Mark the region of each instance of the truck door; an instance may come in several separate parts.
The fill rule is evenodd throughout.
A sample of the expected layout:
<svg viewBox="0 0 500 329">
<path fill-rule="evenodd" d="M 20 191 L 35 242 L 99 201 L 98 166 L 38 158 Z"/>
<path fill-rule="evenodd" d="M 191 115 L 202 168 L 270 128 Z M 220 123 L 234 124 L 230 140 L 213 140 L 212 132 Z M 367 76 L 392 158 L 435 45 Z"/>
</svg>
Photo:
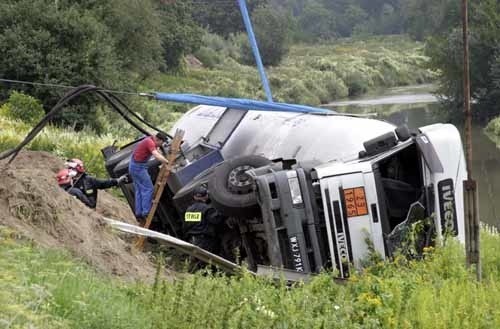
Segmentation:
<svg viewBox="0 0 500 329">
<path fill-rule="evenodd" d="M 450 124 L 437 124 L 420 128 L 425 134 L 423 136 L 433 147 L 442 164 L 442 170 L 438 171 L 428 170 L 428 181 L 434 186 L 434 195 L 436 207 L 435 223 L 438 234 L 449 233 L 457 237 L 461 242 L 465 241 L 464 213 L 463 194 L 463 181 L 467 178 L 466 165 L 460 135 L 456 127 Z"/>
<path fill-rule="evenodd" d="M 367 255 L 368 249 L 365 240 L 370 239 L 379 253 L 384 256 L 384 249 L 381 226 L 378 220 L 377 196 L 375 186 L 375 181 L 371 172 L 367 173 L 360 172 L 324 178 L 320 180 L 320 184 L 329 246 L 329 253 L 333 267 L 337 269 L 340 277 L 345 278 L 350 276 L 350 263 L 358 267 L 361 259 Z"/>
</svg>

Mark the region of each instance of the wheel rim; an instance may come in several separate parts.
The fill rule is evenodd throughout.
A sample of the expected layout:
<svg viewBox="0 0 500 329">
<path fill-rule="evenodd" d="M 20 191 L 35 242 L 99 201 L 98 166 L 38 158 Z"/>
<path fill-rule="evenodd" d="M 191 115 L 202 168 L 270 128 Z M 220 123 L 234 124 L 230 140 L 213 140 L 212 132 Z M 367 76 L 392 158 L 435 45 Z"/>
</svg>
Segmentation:
<svg viewBox="0 0 500 329">
<path fill-rule="evenodd" d="M 229 174 L 227 182 L 229 191 L 238 194 L 247 194 L 252 191 L 253 184 L 253 180 L 245 171 L 255 168 L 249 165 L 243 165 L 234 168 Z"/>
</svg>

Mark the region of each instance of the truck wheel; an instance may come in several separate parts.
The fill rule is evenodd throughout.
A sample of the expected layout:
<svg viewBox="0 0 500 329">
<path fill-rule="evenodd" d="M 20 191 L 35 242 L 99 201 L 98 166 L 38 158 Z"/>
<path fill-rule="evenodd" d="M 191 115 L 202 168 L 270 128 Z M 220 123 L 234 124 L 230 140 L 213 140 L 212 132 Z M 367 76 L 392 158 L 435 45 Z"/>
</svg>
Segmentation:
<svg viewBox="0 0 500 329">
<path fill-rule="evenodd" d="M 245 156 L 226 161 L 216 167 L 208 182 L 208 186 L 210 193 L 210 197 L 215 207 L 222 213 L 227 216 L 244 217 L 252 217 L 258 210 L 256 197 L 254 193 L 254 181 L 245 171 L 267 165 L 272 162 L 264 157 L 252 155 L 253 156 Z"/>
</svg>

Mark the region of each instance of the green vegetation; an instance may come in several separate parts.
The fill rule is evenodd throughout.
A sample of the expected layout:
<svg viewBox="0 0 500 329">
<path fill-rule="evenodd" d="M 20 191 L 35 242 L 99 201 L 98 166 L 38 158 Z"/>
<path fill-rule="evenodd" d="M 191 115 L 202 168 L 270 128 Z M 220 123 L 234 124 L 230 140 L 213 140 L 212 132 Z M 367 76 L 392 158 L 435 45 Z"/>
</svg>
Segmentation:
<svg viewBox="0 0 500 329">
<path fill-rule="evenodd" d="M 422 83 L 432 81 L 435 73 L 424 68 L 428 58 L 422 55 L 424 45 L 401 36 L 387 36 L 361 39 L 344 39 L 319 45 L 297 44 L 291 47 L 290 51 L 280 65 L 268 69 L 268 75 L 274 96 L 277 101 L 291 102 L 315 105 L 381 88 Z M 191 92 L 203 94 L 263 99 L 264 95 L 256 68 L 239 64 L 238 37 L 228 40 L 212 35 L 206 35 L 203 39 L 204 46 L 199 50 L 204 53 L 199 57 L 211 63 L 212 69 L 192 69 L 184 76 L 157 75 L 145 83 L 150 89 L 177 92 Z M 222 54 L 215 58 L 215 53 Z"/>
<path fill-rule="evenodd" d="M 104 147 L 110 145 L 114 142 L 115 138 L 109 134 L 107 135 L 96 136 L 92 131 L 86 131 L 76 132 L 69 128 L 65 129 L 48 126 L 28 145 L 27 149 L 34 150 L 51 152 L 59 156 L 63 159 L 78 157 L 84 161 L 89 172 L 102 177 L 107 175 L 104 166 L 104 162 L 100 150 Z M 21 121 L 10 120 L 0 116 L 0 150 L 3 151 L 17 146 L 33 127 Z"/>
<path fill-rule="evenodd" d="M 100 1 L 7 0 L 0 2 L 0 71 L 3 78 L 69 85 L 92 84 L 110 89 L 125 89 L 136 85 L 146 77 L 160 69 L 175 71 L 179 66 L 184 54 L 192 51 L 199 43 L 199 29 L 190 17 L 189 7 L 179 1 L 167 4 L 160 0 L 128 1 L 122 0 Z M 74 105 L 70 115 L 61 115 L 56 119 L 61 125 L 72 125 L 76 121 L 79 129 L 90 124 L 95 130 L 103 130 L 96 118 L 96 98 L 87 97 Z M 50 109 L 61 96 L 60 90 L 42 86 L 24 86 L 16 85 L 15 87 L 41 100 L 46 110 Z M 9 88 L 0 88 L 0 99 L 8 98 Z"/>
<path fill-rule="evenodd" d="M 263 65 L 278 65 L 289 50 L 289 29 L 287 17 L 283 13 L 270 10 L 265 7 L 258 7 L 253 13 L 253 21 L 256 38 L 258 42 L 259 51 L 262 59 Z M 248 65 L 254 65 L 255 61 L 249 42 L 243 42 L 241 45 L 242 58 L 244 63 Z"/>
<path fill-rule="evenodd" d="M 181 91 L 195 91 L 206 94 L 263 98 L 237 3 L 199 0 L 182 1 L 149 0 L 129 2 L 124 0 L 98 1 L 7 0 L 0 3 L 0 68 L 2 78 L 68 85 L 93 84 L 108 89 L 131 90 L 149 90 L 158 84 L 148 82 L 183 79 L 188 84 Z M 407 7 L 416 0 L 337 0 L 333 1 L 319 0 L 306 2 L 297 0 L 248 0 L 248 6 L 265 64 L 270 65 L 270 78 L 277 100 L 315 105 L 349 95 L 358 95 L 372 89 L 428 81 L 433 76 L 427 71 L 418 67 L 428 59 L 420 55 L 422 47 L 405 38 L 371 39 L 365 44 L 361 41 L 345 41 L 336 38 L 401 33 L 406 32 Z M 107 131 L 106 121 L 114 121 L 114 116 L 100 110 L 98 96 L 85 96 L 72 103 L 70 108 L 53 119 L 60 126 L 72 126 L 79 130 L 89 126 L 98 133 Z M 47 112 L 61 96 L 64 90 L 41 85 L 33 86 L 10 84 L 0 89 L 0 104 L 6 101 L 13 89 L 38 98 Z M 195 53 L 204 65 L 214 71 L 201 70 L 191 73 L 185 65 L 185 55 Z M 151 116 L 144 108 L 144 102 L 127 99 L 146 118 Z M 175 90 L 175 85 L 161 84 L 161 90 Z M 160 122 L 171 119 L 153 114 Z M 315 51 L 321 41 L 322 55 Z M 168 73 L 168 77 L 158 77 L 159 72 Z M 295 56 L 306 51 L 304 57 Z M 413 24 L 419 29 L 419 21 Z M 186 109 L 178 106 L 177 111 Z"/>
<path fill-rule="evenodd" d="M 411 30 L 408 22 L 409 10 L 423 0 L 284 0 L 247 0 L 249 10 L 253 15 L 258 7 L 266 7 L 275 12 L 281 12 L 288 16 L 290 33 L 294 41 L 305 42 L 313 42 L 357 35 L 376 35 L 401 34 Z M 195 9 L 193 13 L 195 19 L 201 26 L 206 27 L 212 32 L 225 37 L 244 30 L 238 7 L 233 5 L 217 1 L 209 2 L 202 0 L 191 0 Z"/>
<path fill-rule="evenodd" d="M 194 20 L 201 26 L 208 29 L 211 32 L 226 38 L 233 34 L 244 31 L 244 26 L 239 7 L 236 1 L 233 3 L 219 2 L 215 1 L 191 0 Z M 266 0 L 246 0 L 247 8 L 250 14 L 250 16 L 257 7 L 265 5 L 268 1 Z"/>
<path fill-rule="evenodd" d="M 11 328 L 37 327 L 42 328 L 350 328 L 498 328 L 500 324 L 500 312 L 497 307 L 500 302 L 500 257 L 496 251 L 500 248 L 500 237 L 494 232 L 482 231 L 482 255 L 484 279 L 481 283 L 475 282 L 474 275 L 465 269 L 463 250 L 456 242 L 448 241 L 445 248 L 427 249 L 423 261 L 407 261 L 400 257 L 392 262 L 378 262 L 345 282 L 335 283 L 330 273 L 323 273 L 306 284 L 297 284 L 292 288 L 244 273 L 240 276 L 227 277 L 202 272 L 169 282 L 157 279 L 153 285 L 126 283 L 103 276 L 63 252 L 41 249 L 26 241 L 19 240 L 15 232 L 0 228 L 0 286 L 0 327 Z"/>
<path fill-rule="evenodd" d="M 495 0 L 485 0 L 483 1 L 471 1 L 469 13 L 470 31 L 469 41 L 470 49 L 470 76 L 471 96 L 474 101 L 472 108 L 474 116 L 482 120 L 488 120 L 500 113 L 500 48 L 500 3 Z M 441 23 L 436 26 L 435 33 L 427 40 L 426 55 L 430 57 L 429 67 L 438 73 L 439 88 L 438 92 L 446 97 L 444 99 L 454 118 L 462 116 L 463 89 L 462 85 L 463 69 L 462 29 L 460 19 L 460 13 L 457 2 L 446 0 L 439 1 L 442 10 L 449 8 Z"/>
<path fill-rule="evenodd" d="M 3 104 L 0 108 L 0 115 L 8 117 L 12 119 L 19 119 L 27 123 L 35 124 L 39 122 L 45 114 L 42 106 L 38 100 L 33 97 L 15 91 L 11 93 L 11 94 L 7 102 Z"/>
<path fill-rule="evenodd" d="M 497 118 L 492 119 L 485 128 L 486 135 L 497 145 L 500 145 L 500 117 L 495 117 Z"/>
<path fill-rule="evenodd" d="M 92 84 L 110 89 L 147 91 L 156 90 L 263 99 L 264 95 L 247 40 L 237 4 L 205 1 L 174 1 L 154 0 L 136 1 L 114 0 L 102 2 L 96 1 L 7 0 L 0 4 L 0 70 L 2 77 L 43 83 L 71 85 Z M 275 100 L 316 105 L 348 96 L 359 95 L 374 89 L 431 81 L 433 74 L 421 66 L 429 60 L 422 55 L 423 46 L 404 37 L 371 38 L 364 41 L 356 39 L 336 39 L 344 37 L 404 32 L 405 4 L 414 0 L 374 1 L 360 0 L 314 1 L 305 3 L 297 0 L 248 0 L 248 6 L 265 65 L 270 65 L 268 72 Z M 130 129 L 116 121 L 117 116 L 103 108 L 98 97 L 85 96 L 74 101 L 52 121 L 54 125 L 72 127 L 76 130 L 89 129 L 97 133 L 130 133 Z M 184 105 L 153 105 L 148 101 L 128 97 L 124 100 L 146 119 L 162 127 L 188 108 Z M 14 90 L 37 98 L 47 112 L 57 101 L 65 90 L 40 85 L 32 86 L 10 84 L 0 89 L 0 107 Z M 200 59 L 204 68 L 192 69 L 185 65 L 184 56 L 192 53 Z M 11 109 L 4 108 L 3 114 L 16 118 L 21 115 L 10 115 Z"/>
<path fill-rule="evenodd" d="M 394 36 L 390 37 L 373 37 L 365 40 L 347 39 L 328 44 L 314 46 L 303 44 L 293 46 L 281 65 L 269 69 L 268 73 L 275 100 L 315 105 L 381 88 L 426 82 L 432 80 L 434 74 L 423 67 L 428 59 L 421 54 L 423 45 L 403 37 Z M 210 95 L 264 99 L 264 95 L 256 68 L 239 64 L 238 36 L 228 41 L 211 34 L 206 34 L 203 39 L 204 50 L 222 54 L 212 68 L 191 68 L 181 75 L 157 74 L 142 82 L 139 90 L 194 93 Z M 120 146 L 139 136 L 138 132 L 109 108 L 102 105 L 95 106 L 89 115 L 93 116 L 92 121 L 79 122 L 79 109 L 75 105 L 87 99 L 80 99 L 64 109 L 62 115 L 69 122 L 65 128 L 48 127 L 27 148 L 52 152 L 64 157 L 79 157 L 89 164 L 89 170 L 96 175 L 105 175 L 100 149 L 117 139 Z M 40 117 L 40 103 L 35 99 L 14 91 L 6 103 L 0 107 L 0 152 L 18 144 Z M 166 130 L 188 109 L 190 105 L 158 102 L 136 97 L 125 99 L 130 107 L 152 123 Z M 27 122 L 15 121 L 21 118 Z"/>
</svg>

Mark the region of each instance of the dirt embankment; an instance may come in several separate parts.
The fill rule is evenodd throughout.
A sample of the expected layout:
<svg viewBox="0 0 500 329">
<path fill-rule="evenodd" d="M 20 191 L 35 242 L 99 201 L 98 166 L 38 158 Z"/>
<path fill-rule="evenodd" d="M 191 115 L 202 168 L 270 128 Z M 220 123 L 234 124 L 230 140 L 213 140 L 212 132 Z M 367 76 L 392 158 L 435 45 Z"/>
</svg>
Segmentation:
<svg viewBox="0 0 500 329">
<path fill-rule="evenodd" d="M 0 161 L 0 224 L 10 227 L 43 246 L 68 250 L 74 255 L 82 259 L 100 271 L 117 275 L 129 280 L 144 280 L 149 281 L 154 278 L 155 268 L 146 255 L 131 248 L 132 237 L 120 235 L 109 228 L 102 219 L 102 215 L 131 223 L 136 223 L 128 205 L 105 191 L 99 191 L 97 211 L 89 209 L 58 186 L 54 176 L 63 166 L 63 161 L 48 153 L 26 151 L 21 153 L 8 167 L 6 160 Z"/>
</svg>

